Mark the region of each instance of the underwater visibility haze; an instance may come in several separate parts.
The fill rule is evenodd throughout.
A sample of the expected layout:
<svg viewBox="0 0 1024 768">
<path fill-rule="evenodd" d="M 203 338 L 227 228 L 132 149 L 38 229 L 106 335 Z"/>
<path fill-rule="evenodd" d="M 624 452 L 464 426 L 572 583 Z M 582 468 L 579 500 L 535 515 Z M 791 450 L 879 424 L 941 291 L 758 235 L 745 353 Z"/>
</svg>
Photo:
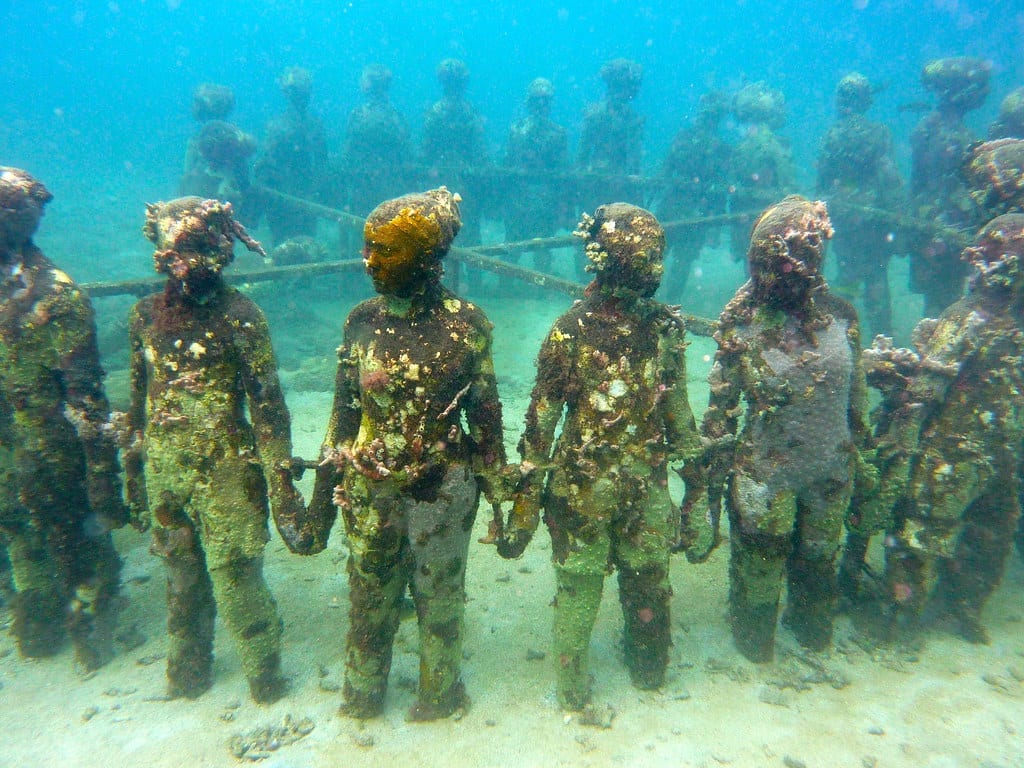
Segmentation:
<svg viewBox="0 0 1024 768">
<path fill-rule="evenodd" d="M 523 2 L 464 0 L 6 0 L 0 7 L 0 476 L 0 766 L 336 765 L 1024 767 L 1024 534 L 1019 527 L 1024 388 L 1024 4 L 1010 0 L 799 0 Z"/>
</svg>

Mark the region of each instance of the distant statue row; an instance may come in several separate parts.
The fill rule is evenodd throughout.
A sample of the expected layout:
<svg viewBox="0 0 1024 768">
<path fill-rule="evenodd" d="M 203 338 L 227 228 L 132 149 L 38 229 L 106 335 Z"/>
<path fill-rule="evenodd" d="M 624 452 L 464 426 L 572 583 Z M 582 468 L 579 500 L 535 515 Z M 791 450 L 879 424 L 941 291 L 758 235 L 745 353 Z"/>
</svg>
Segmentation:
<svg viewBox="0 0 1024 768">
<path fill-rule="evenodd" d="M 288 689 L 280 668 L 282 622 L 261 570 L 269 515 L 290 551 L 308 555 L 323 551 L 339 511 L 347 537 L 350 604 L 342 710 L 356 718 L 374 717 L 383 710 L 401 604 L 411 590 L 419 627 L 420 679 L 412 720 L 444 718 L 468 705 L 461 677 L 466 560 L 481 492 L 495 511 L 484 540 L 510 559 L 523 553 L 543 516 L 551 537 L 557 590 L 553 606 L 558 701 L 568 711 L 586 707 L 592 694 L 587 655 L 606 574 L 618 570 L 626 665 L 637 688 L 663 685 L 670 648 L 670 554 L 704 562 L 718 543 L 721 502 L 730 518 L 729 620 L 737 648 L 753 662 L 771 661 L 783 582 L 788 586 L 784 622 L 808 649 L 828 649 L 840 596 L 856 607 L 871 599 L 861 577 L 866 541 L 877 531 L 886 531 L 886 583 L 870 613 L 883 640 L 914 630 L 930 604 L 971 642 L 985 642 L 981 607 L 998 582 L 1017 518 L 1024 398 L 1024 214 L 1000 215 L 985 225 L 963 256 L 974 272 L 967 295 L 917 329 L 915 350 L 895 349 L 882 336 L 862 356 L 856 311 L 830 292 L 820 270 L 833 227 L 824 203 L 791 196 L 768 207 L 754 223 L 746 256 L 750 276 L 719 317 L 708 409 L 699 430 L 687 394 L 685 323 L 671 308 L 653 299 L 663 274 L 665 233 L 652 213 L 626 202 L 601 205 L 577 225 L 593 280 L 585 296 L 555 322 L 541 348 L 517 465 L 506 462 L 489 322 L 482 310 L 442 285 L 443 260 L 461 226 L 460 199 L 444 187 L 388 200 L 372 210 L 365 225 L 365 266 L 378 297 L 355 306 L 346 321 L 327 431 L 308 508 L 292 483 L 304 463 L 292 458 L 289 420 L 264 317 L 254 303 L 222 280 L 236 240 L 260 251 L 226 203 L 192 196 L 148 206 L 144 233 L 155 244 L 154 265 L 167 279 L 164 291 L 137 302 L 130 315 L 131 409 L 116 426 L 109 423 L 88 300 L 31 242 L 49 193 L 23 170 L 0 168 L 0 256 L 5 272 L 0 308 L 0 433 L 5 477 L 0 526 L 14 572 L 13 631 L 23 656 L 52 655 L 69 627 L 79 663 L 92 670 L 109 658 L 120 565 L 109 531 L 127 522 L 153 533 L 152 551 L 166 563 L 169 643 L 166 670 L 170 695 L 196 697 L 211 687 L 214 615 L 219 610 L 235 642 L 255 700 L 274 701 Z M 681 505 L 669 496 L 670 468 L 686 482 Z M 866 383 L 880 389 L 882 402 L 869 421 Z M 120 434 L 127 504 L 122 502 L 115 437 Z M 850 533 L 838 568 L 844 523 Z"/>
<path fill-rule="evenodd" d="M 479 244 L 481 215 L 503 220 L 507 242 L 552 235 L 604 200 L 621 200 L 652 208 L 663 221 L 756 210 L 799 189 L 789 141 L 782 133 L 787 118 L 784 94 L 762 82 L 749 83 L 730 95 L 716 90 L 702 96 L 692 122 L 678 131 L 655 179 L 644 179 L 643 116 L 632 106 L 642 84 L 642 66 L 626 59 L 613 59 L 600 68 L 606 97 L 587 107 L 581 125 L 576 163 L 571 163 L 567 130 L 549 117 L 555 93 L 551 81 L 538 77 L 526 89 L 526 116 L 510 125 L 500 167 L 490 162 L 482 116 L 466 96 L 470 70 L 458 59 L 445 59 L 436 68 L 443 95 L 425 114 L 420 151 L 414 150 L 405 120 L 388 99 L 392 73 L 378 63 L 364 68 L 360 84 L 367 101 L 351 112 L 337 168 L 331 169 L 323 124 L 309 112 L 312 76 L 300 67 L 287 70 L 278 81 L 291 109 L 270 124 L 252 174 L 259 183 L 279 191 L 327 202 L 364 217 L 376 202 L 441 177 L 465 193 L 463 243 Z M 839 232 L 834 244 L 840 293 L 859 297 L 873 332 L 893 333 L 887 264 L 894 255 L 911 254 L 911 288 L 924 296 L 925 316 L 934 316 L 961 294 L 967 273 L 958 258 L 964 241 L 978 224 L 960 170 L 976 137 L 963 120 L 968 112 L 981 106 L 989 93 L 990 63 L 957 56 L 926 63 L 920 82 L 938 100 L 912 133 L 908 202 L 897 170 L 889 128 L 866 117 L 878 88 L 857 72 L 842 78 L 836 89 L 837 118 L 822 140 L 818 156 L 815 194 L 829 204 Z M 193 115 L 204 124 L 189 149 L 181 193 L 234 201 L 238 218 L 253 225 L 265 213 L 275 244 L 315 233 L 314 220 L 295 206 L 251 192 L 249 161 L 258 150 L 255 139 L 226 122 L 234 106 L 234 93 L 225 86 L 204 83 L 194 92 Z M 675 240 L 667 258 L 662 296 L 679 302 L 705 242 L 715 242 L 722 227 L 691 228 Z M 1024 137 L 1024 88 L 1007 94 L 988 138 Z M 741 258 L 752 219 L 729 226 L 734 257 Z M 538 270 L 550 271 L 549 251 L 538 247 L 533 255 Z M 934 222 L 934 227 L 900 226 L 906 211 L 919 222 Z M 729 135 L 728 117 L 744 129 L 737 141 Z M 278 260 L 297 258 L 302 248 L 282 249 Z M 479 273 L 470 271 L 468 288 L 479 287 Z"/>
</svg>

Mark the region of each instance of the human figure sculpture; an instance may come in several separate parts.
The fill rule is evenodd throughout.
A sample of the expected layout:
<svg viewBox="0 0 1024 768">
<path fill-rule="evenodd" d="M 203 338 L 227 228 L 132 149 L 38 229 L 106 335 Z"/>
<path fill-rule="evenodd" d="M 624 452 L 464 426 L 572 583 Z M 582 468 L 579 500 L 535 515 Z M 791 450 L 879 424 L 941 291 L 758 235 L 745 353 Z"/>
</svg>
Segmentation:
<svg viewBox="0 0 1024 768">
<path fill-rule="evenodd" d="M 749 278 L 723 310 L 715 337 L 718 347 L 710 376 L 710 400 L 702 425 L 704 436 L 715 443 L 735 435 L 735 445 L 718 450 L 709 462 L 709 495 L 713 509 L 724 494 L 730 525 L 730 574 L 729 615 L 735 646 L 752 662 L 772 660 L 782 582 L 788 584 L 785 620 L 802 646 L 819 651 L 830 646 L 836 594 L 835 559 L 859 464 L 858 453 L 867 440 L 866 393 L 861 367 L 857 318 L 851 304 L 830 294 L 821 272 L 826 241 L 833 235 L 825 204 L 791 196 L 763 211 L 753 227 L 748 254 Z"/>
<path fill-rule="evenodd" d="M 662 170 L 664 185 L 657 212 L 664 222 L 690 217 L 707 217 L 726 213 L 732 176 L 733 148 L 721 135 L 721 125 L 728 112 L 729 101 L 724 93 L 713 91 L 702 96 L 694 119 L 677 133 L 665 158 Z M 687 286 L 691 267 L 698 260 L 703 244 L 717 242 L 720 228 L 685 228 L 671 233 L 661 294 L 670 302 L 680 302 Z"/>
<path fill-rule="evenodd" d="M 1020 514 L 1018 472 L 1024 440 L 1024 407 L 1020 395 L 1024 382 L 1024 214 L 1015 213 L 998 216 L 983 227 L 963 255 L 974 271 L 966 296 L 948 308 L 938 320 L 924 319 L 916 330 L 916 350 L 897 350 L 906 363 L 904 396 L 892 401 L 885 414 L 887 427 L 878 438 L 890 460 L 880 464 L 879 486 L 886 500 L 894 499 L 886 551 L 887 608 L 883 630 L 888 638 L 915 633 L 925 616 L 948 616 L 961 636 L 973 643 L 989 642 L 981 616 L 986 600 L 998 585 Z"/>
<path fill-rule="evenodd" d="M 156 270 L 168 278 L 163 291 L 138 301 L 129 318 L 131 403 L 127 424 L 133 441 L 126 464 L 128 498 L 139 527 L 152 527 L 152 550 L 166 565 L 169 645 L 167 656 L 168 694 L 196 698 L 213 685 L 214 614 L 220 613 L 234 641 L 254 701 L 268 704 L 286 694 L 287 682 L 281 671 L 282 620 L 263 576 L 263 554 L 268 538 L 268 505 L 281 536 L 294 551 L 310 551 L 312 542 L 302 536 L 305 510 L 291 473 L 290 419 L 279 380 L 268 328 L 262 312 L 250 299 L 226 284 L 221 271 L 232 261 L 235 239 L 261 254 L 263 248 L 234 220 L 230 203 L 187 197 L 148 206 L 144 232 L 157 248 L 153 257 Z"/>
<path fill-rule="evenodd" d="M 380 200 L 395 196 L 405 191 L 408 165 L 415 159 L 406 119 L 390 101 L 391 71 L 381 64 L 369 64 L 361 71 L 360 88 L 366 102 L 354 108 L 349 116 L 342 153 L 350 189 L 349 204 L 353 213 L 360 216 L 366 216 Z"/>
<path fill-rule="evenodd" d="M 51 195 L 44 185 L 22 169 L 0 167 L 0 325 L 0 541 L 7 549 L 13 574 L 12 629 L 20 655 L 31 658 L 53 656 L 70 633 L 77 665 L 85 673 L 99 668 L 113 657 L 121 563 L 109 533 L 127 522 L 116 446 L 97 348 L 93 309 L 86 294 L 35 245 L 32 239 Z"/>
<path fill-rule="evenodd" d="M 827 200 L 836 232 L 830 247 L 838 266 L 837 283 L 847 290 L 862 291 L 865 320 L 874 333 L 892 334 L 892 312 L 889 288 L 889 261 L 898 246 L 894 241 L 892 221 L 880 217 L 868 209 L 896 213 L 900 206 L 902 184 L 893 158 L 891 136 L 888 127 L 865 116 L 873 101 L 873 89 L 869 80 L 858 72 L 842 77 L 836 89 L 837 118 L 824 137 L 818 159 L 817 194 Z"/>
<path fill-rule="evenodd" d="M 268 124 L 261 154 L 254 167 L 254 179 L 274 191 L 316 201 L 324 184 L 324 174 L 327 164 L 327 147 L 325 131 L 321 120 L 309 111 L 313 85 L 312 73 L 301 67 L 288 67 L 278 79 L 277 83 L 288 104 L 288 110 Z M 264 212 L 275 246 L 293 237 L 312 236 L 316 234 L 316 217 L 272 196 L 264 202 Z"/>
<path fill-rule="evenodd" d="M 632 104 L 639 93 L 643 77 L 643 68 L 639 63 L 623 58 L 615 58 L 603 64 L 600 70 L 600 76 L 605 86 L 605 98 L 587 106 L 584 112 L 577 154 L 577 169 L 585 174 L 580 186 L 578 204 L 582 210 L 592 210 L 603 200 L 621 200 L 638 204 L 643 204 L 644 190 L 639 180 L 643 159 L 643 135 L 645 119 Z"/>
<path fill-rule="evenodd" d="M 408 715 L 414 721 L 444 718 L 465 708 L 468 702 L 461 676 L 466 560 L 480 493 L 495 505 L 504 500 L 506 485 L 501 413 L 491 355 L 491 325 L 480 309 L 442 286 L 443 258 L 460 228 L 458 198 L 444 187 L 385 201 L 372 211 L 365 225 L 364 265 L 379 296 L 358 305 L 347 318 L 339 359 L 334 401 L 324 442 L 324 463 L 318 474 L 308 516 L 321 532 L 328 531 L 337 506 L 343 519 L 349 548 L 350 623 L 347 637 L 343 713 L 361 720 L 382 713 L 401 607 L 407 589 L 415 602 L 419 632 L 420 675 L 416 703 Z"/>
<path fill-rule="evenodd" d="M 522 482 L 508 520 L 497 539 L 499 552 L 508 558 L 522 553 L 537 525 L 541 509 L 552 539 L 552 557 L 555 570 L 554 631 L 558 702 L 567 710 L 580 710 L 590 702 L 589 645 L 607 573 L 617 568 L 624 623 L 624 658 L 635 687 L 654 690 L 664 683 L 671 642 L 669 560 L 673 547 L 685 547 L 694 559 L 704 559 L 715 544 L 706 512 L 696 501 L 703 498 L 699 461 L 703 448 L 687 398 L 684 323 L 675 312 L 652 298 L 661 280 L 665 233 L 652 213 L 627 203 L 612 203 L 584 216 L 578 229 L 595 278 L 583 299 L 555 322 L 538 355 L 537 376 L 520 445 Z M 691 503 L 681 511 L 668 494 L 669 463 L 682 466 Z"/>
<path fill-rule="evenodd" d="M 981 222 L 975 221 L 971 201 L 959 171 L 968 149 L 976 137 L 964 120 L 966 114 L 982 105 L 988 95 L 991 66 L 988 62 L 968 57 L 955 57 L 930 61 L 922 70 L 921 79 L 924 87 L 936 95 L 938 101 L 934 109 L 925 115 L 914 129 L 911 138 L 910 200 L 914 215 L 919 219 L 937 222 L 942 228 L 937 231 L 921 231 L 912 246 L 910 256 L 911 288 L 924 296 L 924 316 L 936 317 L 962 295 L 969 269 L 958 258 L 964 244 L 955 231 L 966 227 L 972 232 Z"/>
<path fill-rule="evenodd" d="M 733 96 L 733 113 L 736 120 L 744 126 L 744 132 L 733 153 L 731 211 L 744 212 L 761 210 L 767 205 L 792 191 L 796 176 L 789 139 L 780 133 L 787 120 L 785 96 L 782 92 L 761 81 L 745 85 Z M 731 246 L 733 257 L 739 261 L 744 255 L 748 237 L 754 216 L 731 227 Z"/>
<path fill-rule="evenodd" d="M 566 130 L 551 119 L 550 114 L 555 91 L 551 82 L 544 78 L 537 78 L 529 84 L 525 101 L 528 114 L 510 127 L 506 148 L 505 165 L 525 175 L 510 178 L 505 212 L 505 240 L 511 242 L 554 235 L 560 225 L 564 224 L 567 213 L 564 203 L 563 185 L 549 175 L 565 171 L 568 165 L 568 143 Z M 542 248 L 536 251 L 536 268 L 542 272 L 551 272 L 551 255 L 549 250 Z M 512 257 L 518 261 L 518 254 Z"/>
</svg>

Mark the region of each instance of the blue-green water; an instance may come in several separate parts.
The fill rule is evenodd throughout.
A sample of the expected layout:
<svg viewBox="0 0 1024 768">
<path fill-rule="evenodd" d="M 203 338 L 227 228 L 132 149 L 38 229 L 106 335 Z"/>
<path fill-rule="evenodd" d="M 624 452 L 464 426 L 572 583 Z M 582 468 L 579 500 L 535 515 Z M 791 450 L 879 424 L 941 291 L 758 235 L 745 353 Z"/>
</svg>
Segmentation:
<svg viewBox="0 0 1024 768">
<path fill-rule="evenodd" d="M 574 153 L 585 105 L 602 97 L 601 63 L 622 55 L 643 64 L 645 78 L 634 108 L 645 117 L 643 174 L 655 175 L 677 129 L 693 117 L 700 95 L 762 79 L 785 94 L 798 191 L 812 196 L 818 143 L 833 118 L 834 83 L 854 69 L 882 86 L 870 115 L 892 129 L 896 161 L 905 178 L 909 168 L 909 136 L 921 113 L 905 106 L 931 101 L 918 82 L 922 64 L 937 57 L 970 55 L 992 62 L 992 94 L 966 121 L 983 136 L 1004 94 L 1024 83 L 1024 6 L 1007 0 L 918 0 L 538 3 L 269 1 L 265 2 L 4 0 L 0 13 L 0 164 L 28 169 L 55 194 L 35 241 L 79 282 L 150 276 L 152 248 L 141 234 L 145 203 L 176 197 L 187 140 L 197 129 L 189 113 L 192 89 L 205 80 L 231 85 L 238 104 L 231 120 L 260 139 L 284 106 L 275 81 L 287 66 L 306 66 L 316 78 L 311 109 L 325 124 L 331 163 L 337 162 L 349 111 L 360 102 L 358 80 L 364 64 L 381 61 L 395 74 L 390 95 L 418 141 L 426 108 L 439 97 L 433 67 L 444 57 L 461 57 L 471 69 L 468 96 L 482 113 L 489 156 L 500 159 L 510 123 L 523 115 L 522 94 L 533 77 L 547 76 L 557 89 L 552 117 L 567 128 Z M 416 674 L 415 633 L 407 621 L 400 632 L 387 715 L 363 729 L 338 716 L 347 597 L 342 536 L 314 560 L 289 556 L 277 540 L 267 550 L 267 576 L 286 620 L 285 671 L 294 679 L 291 696 L 267 709 L 249 703 L 236 655 L 219 628 L 215 688 L 197 702 L 161 701 L 166 640 L 163 574 L 144 537 L 122 530 L 116 542 L 126 560 L 124 624 L 147 639 L 87 680 L 74 675 L 69 654 L 31 663 L 19 659 L 9 636 L 0 639 L 0 766 L 231 765 L 230 736 L 281 721 L 286 714 L 314 719 L 313 734 L 269 757 L 272 765 L 591 765 L 1024 766 L 1021 606 L 1024 577 L 1017 552 L 985 615 L 994 642 L 978 648 L 936 632 L 919 653 L 886 653 L 862 648 L 846 620 L 839 622 L 837 649 L 825 659 L 801 659 L 791 638 L 770 670 L 744 663 L 732 646 L 726 621 L 727 557 L 723 548 L 701 569 L 675 561 L 671 673 L 664 692 L 644 695 L 632 689 L 619 661 L 617 605 L 607 594 L 591 648 L 599 700 L 617 712 L 610 729 L 592 729 L 563 718 L 552 698 L 549 546 L 542 531 L 524 561 L 508 563 L 474 545 L 469 570 L 465 677 L 474 705 L 463 720 L 416 727 L 403 722 Z M 270 319 L 293 418 L 296 453 L 315 456 L 322 438 L 333 384 L 334 353 L 346 312 L 371 289 L 357 271 L 341 277 L 250 288 Z M 495 324 L 495 354 L 510 456 L 521 431 L 539 342 L 569 300 L 556 292 L 521 298 L 488 276 L 476 298 Z M 742 267 L 727 256 L 726 241 L 704 251 L 685 294 L 668 298 L 694 314 L 714 317 L 744 278 Z M 126 407 L 126 315 L 131 298 L 95 300 L 109 393 L 115 407 Z M 921 300 L 907 290 L 905 260 L 892 262 L 896 336 L 906 342 Z M 698 419 L 706 403 L 712 342 L 696 338 L 689 350 L 690 396 Z M 315 233 L 332 255 L 359 256 L 333 225 L 322 221 Z M 554 271 L 572 279 L 577 250 L 557 251 Z M 484 242 L 502 240 L 500 217 L 492 210 L 484 214 Z M 731 121 L 723 129 L 728 140 L 739 140 L 744 127 Z M 239 250 L 237 269 L 261 266 Z M 266 224 L 252 223 L 253 234 L 267 239 Z"/>
</svg>

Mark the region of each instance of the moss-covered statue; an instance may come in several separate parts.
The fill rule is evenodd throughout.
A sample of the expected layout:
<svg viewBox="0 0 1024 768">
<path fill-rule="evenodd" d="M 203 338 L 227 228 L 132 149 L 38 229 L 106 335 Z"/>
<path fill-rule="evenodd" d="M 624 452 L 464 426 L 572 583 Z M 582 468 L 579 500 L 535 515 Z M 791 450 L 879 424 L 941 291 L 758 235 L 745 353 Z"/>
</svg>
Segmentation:
<svg viewBox="0 0 1024 768">
<path fill-rule="evenodd" d="M 710 403 L 703 422 L 704 436 L 716 442 L 741 430 L 734 449 L 721 448 L 712 462 L 709 493 L 714 508 L 725 483 L 731 542 L 729 612 L 735 644 L 748 659 L 759 662 L 771 660 L 783 574 L 788 582 L 786 622 L 802 645 L 819 651 L 830 645 L 836 589 L 835 560 L 856 473 L 860 446 L 866 438 L 866 403 L 856 313 L 848 303 L 830 294 L 820 271 L 826 242 L 833 231 L 824 203 L 791 196 L 763 211 L 753 228 L 748 255 L 750 278 L 723 310 L 715 338 L 719 346 L 710 376 Z"/>
<path fill-rule="evenodd" d="M 288 67 L 278 79 L 277 83 L 288 104 L 288 110 L 268 123 L 261 154 L 254 167 L 254 177 L 260 183 L 277 191 L 308 199 L 316 199 L 325 185 L 324 175 L 327 165 L 327 142 L 322 121 L 308 110 L 313 88 L 313 74 L 301 67 Z M 270 197 L 265 203 L 265 215 L 275 246 L 293 237 L 316 235 L 316 216 Z"/>
<path fill-rule="evenodd" d="M 698 472 L 701 443 L 687 397 L 684 328 L 679 316 L 652 298 L 663 274 L 664 231 L 651 213 L 629 204 L 615 203 L 599 207 L 593 216 L 585 215 L 576 234 L 586 241 L 585 253 L 596 276 L 583 300 L 556 321 L 540 350 L 536 380 L 520 446 L 525 485 L 517 494 L 512 514 L 499 539 L 499 552 L 505 556 L 519 555 L 536 527 L 541 506 L 551 536 L 557 589 L 554 605 L 554 654 L 558 668 L 557 698 L 564 709 L 577 710 L 589 701 L 588 647 L 608 571 L 617 568 L 624 623 L 625 660 L 635 686 L 646 690 L 660 687 L 664 681 L 670 644 L 670 608 L 669 557 L 674 545 L 688 547 L 691 558 L 703 559 L 715 544 L 705 512 L 695 507 L 704 498 Z M 667 471 L 671 462 L 682 463 L 690 506 L 682 514 L 669 497 Z"/>
<path fill-rule="evenodd" d="M 971 146 L 962 168 L 979 221 L 985 221 L 1006 213 L 1024 213 L 1024 88 L 1019 88 L 1010 93 L 1002 102 L 999 119 L 990 130 L 990 135 L 1005 134 L 1000 138 L 996 138 Z M 1024 557 L 1024 519 L 1022 519 L 1016 536 L 1018 551 Z M 1019 492 L 1024 500 L 1024 487 Z"/>
<path fill-rule="evenodd" d="M 444 187 L 383 202 L 372 211 L 365 225 L 364 263 L 379 297 L 359 304 L 347 317 L 338 368 L 334 403 L 324 444 L 325 463 L 318 473 L 309 515 L 325 537 L 337 506 L 344 521 L 350 552 L 347 565 L 351 600 L 343 712 L 355 718 L 371 718 L 383 710 L 401 604 L 410 587 L 418 615 L 420 666 L 418 701 L 408 715 L 413 721 L 443 718 L 467 706 L 461 675 L 466 559 L 481 490 L 493 505 L 503 501 L 505 460 L 501 415 L 491 354 L 491 325 L 481 310 L 442 287 L 443 258 L 460 228 L 458 199 Z"/>
<path fill-rule="evenodd" d="M 238 216 L 247 220 L 259 219 L 260 201 L 251 188 L 250 162 L 257 149 L 256 138 L 223 119 L 211 119 L 203 124 L 198 134 L 190 140 L 189 153 L 185 172 L 179 184 L 179 194 L 224 200 L 232 203 Z"/>
<path fill-rule="evenodd" d="M 507 188 L 504 214 L 506 242 L 553 236 L 559 227 L 565 225 L 569 212 L 565 203 L 566 197 L 562 184 L 546 175 L 565 171 L 568 165 L 568 142 L 566 129 L 550 118 L 555 91 L 553 84 L 545 78 L 536 78 L 529 85 L 525 100 L 528 115 L 510 125 L 504 160 L 506 166 L 523 172 L 524 176 L 511 178 Z M 551 272 L 551 252 L 543 247 L 536 252 L 536 268 L 543 272 Z M 517 252 L 509 257 L 517 263 L 519 257 Z"/>
<path fill-rule="evenodd" d="M 156 245 L 154 268 L 168 277 L 164 292 L 144 298 L 133 307 L 129 320 L 131 397 L 128 425 L 135 442 L 126 461 L 127 493 L 134 517 L 153 530 L 152 551 L 166 562 L 169 642 L 167 672 L 171 696 L 197 697 L 211 686 L 214 616 L 219 611 L 233 638 L 254 700 L 264 703 L 283 696 L 287 686 L 280 669 L 282 623 L 263 577 L 263 552 L 268 539 L 268 496 L 278 530 L 291 549 L 307 549 L 310 543 L 299 539 L 305 508 L 292 482 L 290 424 L 265 317 L 252 301 L 225 283 L 221 272 L 232 261 L 235 238 L 259 253 L 262 249 L 233 218 L 229 203 L 188 197 L 148 206 L 144 234 Z"/>
<path fill-rule="evenodd" d="M 989 128 L 988 139 L 1011 138 L 1024 138 L 1024 87 L 1018 87 L 1007 94 L 1000 103 L 999 115 Z"/>
<path fill-rule="evenodd" d="M 927 606 L 952 619 L 961 635 L 971 642 L 988 642 L 981 616 L 985 601 L 999 583 L 1019 514 L 1019 468 L 1024 437 L 1024 261 L 1024 213 L 999 216 L 980 229 L 975 246 L 966 248 L 963 255 L 974 271 L 967 295 L 945 311 L 938 321 L 926 320 L 918 327 L 918 352 L 903 351 L 913 361 L 905 396 L 887 417 L 892 426 L 885 436 L 907 458 L 882 475 L 883 485 L 896 485 L 895 523 L 886 553 L 886 582 L 891 611 L 890 631 L 914 630 Z"/>
<path fill-rule="evenodd" d="M 838 267 L 838 284 L 862 294 L 867 323 L 874 333 L 892 334 L 892 324 L 888 272 L 889 261 L 894 251 L 891 222 L 865 212 L 863 208 L 873 208 L 895 212 L 900 205 L 902 184 L 893 157 L 891 136 L 888 127 L 865 116 L 873 101 L 873 85 L 860 73 L 851 73 L 840 80 L 836 90 L 837 119 L 826 133 L 818 157 L 817 194 L 826 199 L 837 234 L 830 247 Z"/>
<path fill-rule="evenodd" d="M 732 181 L 733 147 L 722 137 L 722 124 L 728 113 L 730 98 L 723 92 L 711 91 L 701 96 L 693 121 L 678 131 L 665 158 L 662 173 L 665 185 L 658 208 L 658 214 L 662 220 L 670 221 L 686 217 L 705 217 L 726 213 L 730 185 Z M 717 243 L 719 227 L 678 229 L 673 235 L 666 260 L 666 271 L 661 293 L 671 302 L 679 302 L 686 288 L 691 267 L 698 259 L 704 243 Z"/>
<path fill-rule="evenodd" d="M 778 132 L 786 125 L 787 115 L 784 93 L 763 82 L 754 82 L 742 87 L 733 98 L 733 113 L 736 120 L 745 126 L 745 131 L 733 154 L 732 173 L 734 190 L 730 204 L 730 210 L 740 212 L 757 211 L 791 191 L 794 186 L 796 173 L 789 139 Z M 731 226 L 731 252 L 737 261 L 744 256 L 749 231 L 753 222 L 752 218 Z"/>
<path fill-rule="evenodd" d="M 235 109 L 236 99 L 234 92 L 229 86 L 206 82 L 195 87 L 192 95 L 191 108 L 192 117 L 199 123 L 200 127 L 210 121 L 226 121 Z M 191 136 L 187 144 L 183 173 L 187 177 L 205 164 L 199 149 L 199 134 Z"/>
<path fill-rule="evenodd" d="M 482 201 L 488 198 L 483 178 L 472 172 L 487 168 L 489 162 L 483 117 L 466 96 L 471 71 L 460 59 L 449 58 L 441 61 L 436 68 L 436 76 L 442 90 L 442 98 L 430 106 L 424 116 L 421 150 L 423 163 L 432 169 L 432 173 L 466 191 L 469 199 L 460 206 L 463 224 L 461 240 L 471 245 L 480 244 Z M 468 269 L 469 284 L 476 288 L 479 284 L 480 274 L 478 270 Z"/>
<path fill-rule="evenodd" d="M 937 59 L 926 64 L 921 73 L 922 85 L 937 96 L 936 107 L 922 118 L 912 133 L 910 197 L 914 215 L 921 220 L 933 221 L 948 229 L 921 233 L 912 247 L 910 256 L 911 288 L 924 296 L 924 316 L 936 317 L 947 307 L 961 297 L 968 271 L 959 258 L 963 244 L 950 229 L 969 228 L 972 232 L 977 225 L 960 169 L 968 148 L 975 140 L 975 136 L 964 120 L 965 115 L 983 104 L 989 92 L 991 64 L 983 60 L 966 57 Z"/>
<path fill-rule="evenodd" d="M 115 442 L 102 381 L 92 306 L 85 294 L 33 244 L 32 237 L 52 196 L 45 186 L 23 170 L 0 167 L 0 470 L 0 542 L 7 547 L 13 573 L 12 629 L 20 653 L 27 658 L 54 655 L 69 632 L 78 666 L 84 671 L 94 670 L 111 658 L 118 602 L 120 561 L 111 541 L 110 529 L 123 526 L 129 517 L 123 502 Z"/>
<path fill-rule="evenodd" d="M 347 172 L 346 185 L 349 191 L 349 205 L 354 214 L 365 217 L 380 200 L 400 194 L 407 188 L 405 178 L 414 156 L 407 121 L 398 109 L 391 103 L 389 93 L 392 81 L 392 71 L 383 65 L 374 63 L 365 66 L 361 73 L 359 84 L 366 101 L 350 112 L 343 145 L 342 158 Z"/>
<path fill-rule="evenodd" d="M 645 118 L 636 111 L 632 103 L 639 93 L 643 77 L 643 68 L 639 63 L 623 58 L 616 58 L 603 64 L 599 74 L 605 85 L 605 97 L 599 101 L 588 105 L 584 111 L 577 154 L 577 167 L 582 171 L 597 174 L 594 178 L 582 181 L 578 203 L 583 210 L 593 210 L 602 200 L 613 199 L 642 202 L 643 190 L 637 179 L 627 178 L 641 173 L 643 158 L 643 137 Z"/>
</svg>

